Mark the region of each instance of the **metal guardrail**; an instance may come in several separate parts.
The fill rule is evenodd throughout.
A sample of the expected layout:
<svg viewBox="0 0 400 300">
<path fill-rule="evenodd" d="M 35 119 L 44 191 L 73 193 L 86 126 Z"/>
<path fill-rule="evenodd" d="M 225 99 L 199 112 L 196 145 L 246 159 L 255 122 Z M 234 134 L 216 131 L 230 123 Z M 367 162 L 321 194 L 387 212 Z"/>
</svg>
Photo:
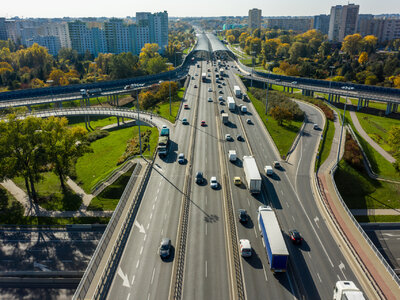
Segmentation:
<svg viewBox="0 0 400 300">
<path fill-rule="evenodd" d="M 120 217 L 123 211 L 128 200 L 133 187 L 137 179 L 137 173 L 139 173 L 142 165 L 138 164 L 129 181 L 112 216 L 93 255 L 88 265 L 80 283 L 72 299 L 85 299 L 86 294 L 98 269 L 99 265 L 106 250 L 111 237 L 113 234 Z"/>
</svg>

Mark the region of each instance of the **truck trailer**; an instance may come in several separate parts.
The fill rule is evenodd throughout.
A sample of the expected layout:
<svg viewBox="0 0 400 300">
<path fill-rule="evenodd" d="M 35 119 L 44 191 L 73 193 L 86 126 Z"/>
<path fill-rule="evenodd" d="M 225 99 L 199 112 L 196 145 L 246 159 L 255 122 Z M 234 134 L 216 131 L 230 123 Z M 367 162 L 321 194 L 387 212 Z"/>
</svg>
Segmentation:
<svg viewBox="0 0 400 300">
<path fill-rule="evenodd" d="M 228 108 L 230 111 L 234 111 L 236 108 L 236 104 L 234 99 L 233 98 L 233 97 L 228 96 L 227 98 Z"/>
<path fill-rule="evenodd" d="M 204 71 L 201 76 L 202 80 L 202 82 L 206 82 L 207 80 L 207 75 Z"/>
<path fill-rule="evenodd" d="M 255 160 L 253 156 L 243 156 L 243 165 L 248 189 L 249 189 L 250 193 L 260 193 L 261 191 L 261 184 L 262 180 Z"/>
<path fill-rule="evenodd" d="M 363 294 L 352 281 L 337 281 L 334 290 L 333 300 L 365 300 L 365 298 Z"/>
<path fill-rule="evenodd" d="M 234 88 L 234 93 L 237 98 L 240 98 L 242 93 L 241 94 L 241 90 L 240 87 L 235 85 Z"/>
<path fill-rule="evenodd" d="M 268 206 L 261 206 L 258 210 L 258 219 L 259 229 L 261 233 L 263 239 L 263 243 L 266 249 L 267 255 L 269 261 L 270 269 L 274 272 L 285 272 L 287 268 L 287 263 L 289 255 L 278 221 L 274 212 L 272 208 Z"/>
<path fill-rule="evenodd" d="M 169 141 L 170 135 L 170 130 L 164 125 L 162 129 L 161 130 L 158 145 L 157 149 L 158 151 L 159 156 L 166 156 L 168 152 Z"/>
</svg>

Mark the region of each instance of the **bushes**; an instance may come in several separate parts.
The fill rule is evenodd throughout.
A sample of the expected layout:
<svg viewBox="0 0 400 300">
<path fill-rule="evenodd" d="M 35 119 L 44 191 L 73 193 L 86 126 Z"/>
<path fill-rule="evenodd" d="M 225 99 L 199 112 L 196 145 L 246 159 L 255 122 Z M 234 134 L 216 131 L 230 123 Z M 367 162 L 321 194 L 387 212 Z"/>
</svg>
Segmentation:
<svg viewBox="0 0 400 300">
<path fill-rule="evenodd" d="M 139 137 L 135 137 L 128 141 L 128 143 L 126 149 L 124 153 L 119 159 L 117 164 L 119 165 L 126 161 L 128 158 L 140 154 L 140 152 Z M 149 143 L 150 141 L 150 136 L 152 132 L 151 130 L 146 130 L 145 132 L 141 132 L 142 142 L 142 152 L 144 152 L 148 150 Z"/>
<path fill-rule="evenodd" d="M 360 171 L 364 170 L 363 169 L 363 158 L 362 153 L 360 148 L 356 142 L 352 137 L 351 134 L 347 133 L 346 136 L 345 150 L 344 155 L 343 157 L 346 162 L 354 168 Z"/>
<path fill-rule="evenodd" d="M 91 143 L 97 140 L 105 137 L 109 135 L 109 132 L 106 130 L 95 130 L 95 131 L 88 133 L 88 141 Z"/>
</svg>

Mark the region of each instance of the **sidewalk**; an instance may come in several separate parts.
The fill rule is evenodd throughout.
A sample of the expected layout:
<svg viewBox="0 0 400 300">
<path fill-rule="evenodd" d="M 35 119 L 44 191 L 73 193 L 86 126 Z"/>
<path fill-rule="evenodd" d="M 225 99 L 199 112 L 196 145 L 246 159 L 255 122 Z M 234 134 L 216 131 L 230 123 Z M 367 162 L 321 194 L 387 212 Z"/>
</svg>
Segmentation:
<svg viewBox="0 0 400 300">
<path fill-rule="evenodd" d="M 372 299 L 376 299 L 381 294 L 374 289 L 376 284 L 386 299 L 400 299 L 400 291 L 399 286 L 395 281 L 379 259 L 374 251 L 365 239 L 348 214 L 339 199 L 330 173 L 332 168 L 336 164 L 340 135 L 340 126 L 337 114 L 335 112 L 335 133 L 330 153 L 327 159 L 318 171 L 317 183 L 321 189 L 322 199 L 329 215 L 331 216 L 336 233 L 336 240 L 343 250 L 346 257 L 349 258 L 349 264 L 353 266 L 356 274 L 365 292 Z M 341 154 L 343 154 L 345 134 L 343 132 Z M 375 284 L 371 284 L 371 280 L 373 280 Z"/>
<path fill-rule="evenodd" d="M 378 144 L 372 139 L 371 139 L 362 127 L 359 121 L 353 106 L 350 100 L 348 100 L 347 103 L 351 108 L 349 109 L 350 113 L 351 119 L 357 131 L 362 137 L 368 143 L 380 154 L 387 160 L 391 163 L 393 163 L 397 160 L 386 151 Z"/>
<path fill-rule="evenodd" d="M 392 209 L 350 209 L 351 213 L 356 216 L 375 215 L 400 215 L 400 209 L 394 209 L 396 208 Z"/>
</svg>

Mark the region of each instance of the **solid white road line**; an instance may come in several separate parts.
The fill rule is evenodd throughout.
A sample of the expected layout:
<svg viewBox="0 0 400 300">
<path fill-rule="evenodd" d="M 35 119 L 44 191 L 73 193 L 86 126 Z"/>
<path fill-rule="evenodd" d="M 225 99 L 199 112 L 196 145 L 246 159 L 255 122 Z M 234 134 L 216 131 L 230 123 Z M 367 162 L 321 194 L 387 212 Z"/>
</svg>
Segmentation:
<svg viewBox="0 0 400 300">
<path fill-rule="evenodd" d="M 268 280 L 266 272 L 264 265 L 263 266 L 263 270 L 266 282 L 267 281 L 268 283 Z"/>
<path fill-rule="evenodd" d="M 207 259 L 205 262 L 205 276 L 207 279 Z"/>
<path fill-rule="evenodd" d="M 153 284 L 155 272 L 155 268 L 154 267 L 151 280 L 151 284 Z"/>
<path fill-rule="evenodd" d="M 318 272 L 317 275 L 319 279 L 320 282 L 322 282 L 321 278 Z"/>
<path fill-rule="evenodd" d="M 252 228 L 254 229 L 255 237 L 257 238 L 258 237 L 257 232 L 255 228 L 255 226 Z"/>
</svg>

